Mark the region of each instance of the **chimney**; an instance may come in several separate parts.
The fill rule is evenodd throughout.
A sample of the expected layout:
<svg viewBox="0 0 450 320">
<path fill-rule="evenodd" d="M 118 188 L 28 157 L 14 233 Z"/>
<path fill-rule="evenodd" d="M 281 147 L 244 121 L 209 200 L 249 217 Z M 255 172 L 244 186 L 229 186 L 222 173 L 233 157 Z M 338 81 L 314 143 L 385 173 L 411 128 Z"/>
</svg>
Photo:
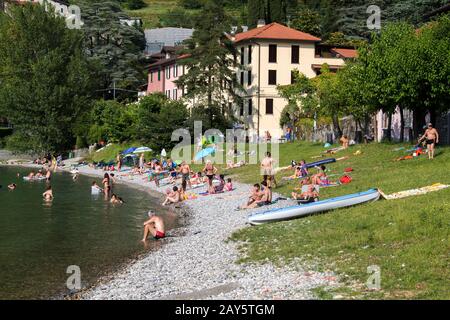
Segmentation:
<svg viewBox="0 0 450 320">
<path fill-rule="evenodd" d="M 265 26 L 266 24 L 264 19 L 259 19 L 257 23 L 257 28 L 259 28 Z"/>
</svg>

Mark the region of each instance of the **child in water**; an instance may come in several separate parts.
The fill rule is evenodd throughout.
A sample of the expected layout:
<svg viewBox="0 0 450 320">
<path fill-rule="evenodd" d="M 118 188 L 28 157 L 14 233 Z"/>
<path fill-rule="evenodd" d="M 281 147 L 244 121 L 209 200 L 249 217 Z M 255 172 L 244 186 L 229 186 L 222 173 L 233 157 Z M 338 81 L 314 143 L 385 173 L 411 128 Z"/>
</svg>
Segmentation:
<svg viewBox="0 0 450 320">
<path fill-rule="evenodd" d="M 51 186 L 47 186 L 46 191 L 42 194 L 45 201 L 52 201 L 53 199 L 53 195 L 52 188 Z"/>
<path fill-rule="evenodd" d="M 122 198 L 117 196 L 116 194 L 112 194 L 110 202 L 114 204 L 123 204 L 124 202 Z"/>
</svg>

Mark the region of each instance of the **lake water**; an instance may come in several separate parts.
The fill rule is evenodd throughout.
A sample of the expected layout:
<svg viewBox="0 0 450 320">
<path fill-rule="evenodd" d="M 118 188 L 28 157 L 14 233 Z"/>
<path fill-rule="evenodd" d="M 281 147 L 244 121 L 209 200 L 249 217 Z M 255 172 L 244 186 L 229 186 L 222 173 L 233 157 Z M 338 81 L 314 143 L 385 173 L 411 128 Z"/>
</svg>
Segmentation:
<svg viewBox="0 0 450 320">
<path fill-rule="evenodd" d="M 150 240 L 146 246 L 140 241 L 143 230 L 142 225 L 147 217 L 146 212 L 151 208 L 165 216 L 167 230 L 177 226 L 177 218 L 173 212 L 164 211 L 158 204 L 158 200 L 147 193 L 134 188 L 118 184 L 114 186 L 114 192 L 124 199 L 126 203 L 122 205 L 114 205 L 105 200 L 103 195 L 93 197 L 90 193 L 90 186 L 94 178 L 81 175 L 75 182 L 69 173 L 55 173 L 51 182 L 54 195 L 53 203 L 44 203 L 41 193 L 45 190 L 46 182 L 27 182 L 22 179 L 31 169 L 0 167 L 0 242 L 0 299 L 30 299 L 57 298 L 69 292 L 66 286 L 66 281 L 71 274 L 66 273 L 68 266 L 74 265 L 80 268 L 83 287 L 93 284 L 95 280 L 122 265 L 138 255 L 160 246 L 161 242 Z M 15 182 L 18 186 L 16 190 L 8 191 L 7 184 Z M 101 179 L 96 179 L 99 184 Z"/>
</svg>

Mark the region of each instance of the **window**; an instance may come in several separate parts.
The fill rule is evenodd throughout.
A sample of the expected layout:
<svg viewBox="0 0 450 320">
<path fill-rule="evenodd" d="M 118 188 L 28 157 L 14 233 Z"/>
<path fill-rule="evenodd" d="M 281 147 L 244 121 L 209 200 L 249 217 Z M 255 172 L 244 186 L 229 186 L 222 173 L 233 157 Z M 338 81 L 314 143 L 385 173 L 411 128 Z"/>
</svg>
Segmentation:
<svg viewBox="0 0 450 320">
<path fill-rule="evenodd" d="M 246 64 L 245 63 L 245 51 L 244 47 L 241 47 L 240 54 L 240 60 L 242 65 Z"/>
<path fill-rule="evenodd" d="M 158 70 L 158 81 L 162 80 L 161 79 L 161 70 Z"/>
<path fill-rule="evenodd" d="M 239 112 L 240 116 L 242 116 L 244 115 L 244 102 L 242 101 L 240 105 L 240 114 Z"/>
<path fill-rule="evenodd" d="M 244 72 L 241 72 L 240 77 L 240 83 L 243 87 L 244 83 Z"/>
<path fill-rule="evenodd" d="M 266 99 L 266 114 L 268 114 L 272 115 L 273 113 L 273 99 Z"/>
<path fill-rule="evenodd" d="M 294 84 L 295 80 L 295 75 L 294 77 L 295 73 L 293 69 L 291 72 L 291 78 L 290 83 L 293 84 Z"/>
<path fill-rule="evenodd" d="M 173 76 L 175 79 L 178 75 L 178 67 L 179 66 L 175 65 L 173 71 Z"/>
<path fill-rule="evenodd" d="M 176 100 L 177 100 L 178 96 L 177 98 L 177 89 L 173 89 L 173 99 Z"/>
<path fill-rule="evenodd" d="M 276 85 L 277 83 L 277 71 L 275 70 L 269 70 L 269 75 L 268 84 L 271 85 Z"/>
<path fill-rule="evenodd" d="M 150 72 L 150 82 L 153 83 L 153 72 Z"/>
<path fill-rule="evenodd" d="M 166 68 L 166 79 L 170 79 L 171 73 L 171 67 L 167 67 L 169 68 Z"/>
<path fill-rule="evenodd" d="M 252 103 L 252 99 L 249 99 L 248 102 L 248 115 L 252 115 L 253 111 L 252 110 L 253 108 Z"/>
<path fill-rule="evenodd" d="M 247 72 L 247 80 L 248 86 L 251 86 L 252 82 L 252 74 L 250 70 Z"/>
<path fill-rule="evenodd" d="M 166 93 L 167 98 L 171 99 L 170 98 L 170 90 L 167 90 Z"/>
<path fill-rule="evenodd" d="M 252 47 L 250 44 L 248 47 L 248 63 L 251 64 L 252 62 Z"/>
<path fill-rule="evenodd" d="M 298 64 L 299 62 L 299 46 L 297 45 L 293 45 L 291 48 L 291 63 L 294 64 Z"/>
<path fill-rule="evenodd" d="M 269 63 L 276 63 L 277 61 L 277 45 L 269 45 Z"/>
</svg>

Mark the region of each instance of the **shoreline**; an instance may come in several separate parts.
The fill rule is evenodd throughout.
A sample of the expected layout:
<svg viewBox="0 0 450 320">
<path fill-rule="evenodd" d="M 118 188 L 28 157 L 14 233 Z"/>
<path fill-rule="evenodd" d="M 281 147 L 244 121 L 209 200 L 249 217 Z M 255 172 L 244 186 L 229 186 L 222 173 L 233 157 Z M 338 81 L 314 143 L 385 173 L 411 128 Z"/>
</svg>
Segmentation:
<svg viewBox="0 0 450 320">
<path fill-rule="evenodd" d="M 198 199 L 185 201 L 175 208 L 176 215 L 180 214 L 180 226 L 172 231 L 176 236 L 165 240 L 159 248 L 142 254 L 119 266 L 112 273 L 100 278 L 92 285 L 64 298 L 69 299 L 136 299 L 140 300 L 149 299 L 187 300 L 206 299 L 244 300 L 249 299 L 317 299 L 311 290 L 318 287 L 334 287 L 338 285 L 337 278 L 333 272 L 317 272 L 312 264 L 306 265 L 299 259 L 281 267 L 275 266 L 271 263 L 257 264 L 237 264 L 239 257 L 238 244 L 228 240 L 232 233 L 247 226 L 247 218 L 248 214 L 269 209 L 283 207 L 293 204 L 288 200 L 279 202 L 267 207 L 242 211 L 234 211 L 238 204 L 242 204 L 246 199 L 250 189 L 249 185 L 233 182 L 235 188 L 234 192 L 205 196 L 199 196 Z M 119 178 L 115 171 L 117 183 L 123 183 L 131 187 L 136 187 L 158 198 L 168 186 L 157 188 L 154 183 L 148 183 L 139 177 L 135 179 Z M 97 170 L 86 166 L 78 168 L 80 174 L 96 177 L 102 177 L 104 170 Z M 22 164 L 17 166 L 37 168 L 42 166 L 33 164 Z M 203 187 L 188 192 L 198 193 L 207 190 Z M 69 168 L 59 170 L 70 172 Z"/>
</svg>

